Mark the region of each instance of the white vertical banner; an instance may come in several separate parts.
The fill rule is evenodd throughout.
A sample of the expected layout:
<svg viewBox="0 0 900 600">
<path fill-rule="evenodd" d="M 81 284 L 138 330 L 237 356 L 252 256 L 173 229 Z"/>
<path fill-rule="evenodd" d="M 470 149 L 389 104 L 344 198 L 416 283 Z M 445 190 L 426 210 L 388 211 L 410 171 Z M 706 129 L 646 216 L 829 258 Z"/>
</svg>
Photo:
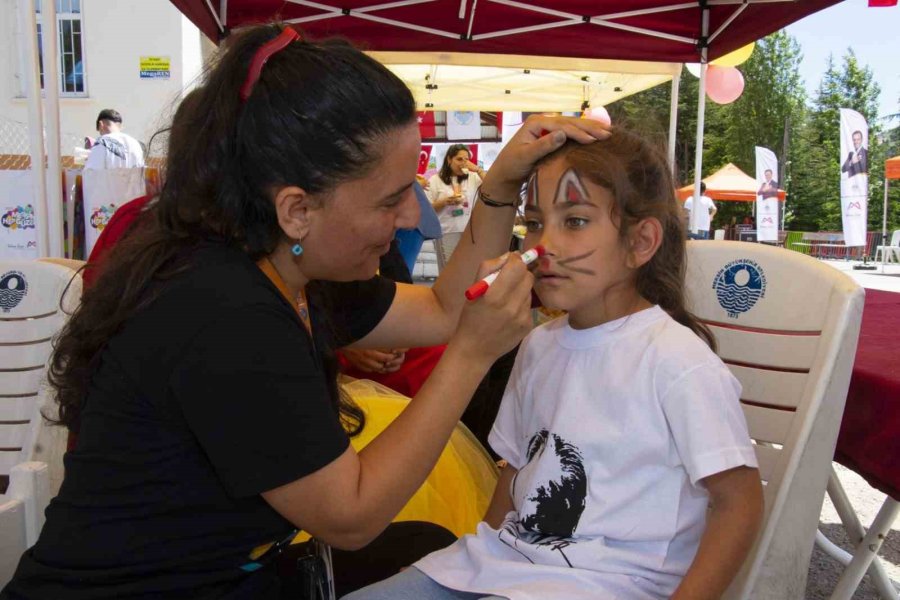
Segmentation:
<svg viewBox="0 0 900 600">
<path fill-rule="evenodd" d="M 501 136 L 501 144 L 504 145 L 518 132 L 523 123 L 523 115 L 521 111 L 504 111 L 503 116 Z"/>
<path fill-rule="evenodd" d="M 776 177 L 778 170 L 778 161 L 776 155 L 769 149 L 757 146 L 755 150 L 756 164 L 756 178 L 758 186 L 756 205 L 757 241 L 778 242 L 779 221 L 778 216 L 778 183 Z"/>
<path fill-rule="evenodd" d="M 479 150 L 478 161 L 485 170 L 489 170 L 502 149 L 502 143 L 491 142 L 493 143 L 479 143 Z"/>
<path fill-rule="evenodd" d="M 447 111 L 447 140 L 474 140 L 481 139 L 481 125 L 480 112 L 476 111 Z"/>
<path fill-rule="evenodd" d="M 866 246 L 868 188 L 868 127 L 865 118 L 854 110 L 842 108 L 840 112 L 840 131 L 841 199 L 844 241 L 847 246 Z"/>
<path fill-rule="evenodd" d="M 36 259 L 39 255 L 37 240 L 37 217 L 34 205 L 36 194 L 34 194 L 33 178 L 31 170 L 0 170 L 0 259 Z"/>
<path fill-rule="evenodd" d="M 85 222 L 85 253 L 89 256 L 99 236 L 118 207 L 133 199 L 143 196 L 146 192 L 143 168 L 129 168 L 127 169 L 84 169 L 83 174 L 83 207 Z"/>
</svg>

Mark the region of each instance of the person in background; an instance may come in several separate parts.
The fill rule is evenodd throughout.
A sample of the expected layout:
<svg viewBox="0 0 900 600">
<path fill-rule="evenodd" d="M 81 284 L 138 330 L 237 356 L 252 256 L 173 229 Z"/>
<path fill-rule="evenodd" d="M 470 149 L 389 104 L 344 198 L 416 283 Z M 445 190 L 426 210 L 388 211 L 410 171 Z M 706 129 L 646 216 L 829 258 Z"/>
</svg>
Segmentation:
<svg viewBox="0 0 900 600">
<path fill-rule="evenodd" d="M 689 237 L 693 239 L 709 239 L 709 234 L 712 220 L 716 213 L 717 209 L 712 199 L 705 195 L 706 189 L 706 184 L 701 181 L 700 186 L 699 208 L 696 217 L 692 216 L 694 202 L 693 196 L 689 197 L 684 204 L 684 208 L 687 212 L 688 217 Z"/>
<path fill-rule="evenodd" d="M 464 231 L 472 213 L 478 191 L 485 173 L 484 169 L 471 162 L 471 152 L 466 144 L 455 144 L 449 147 L 440 171 L 431 177 L 428 183 L 428 197 L 439 219 L 443 236 L 439 243 L 447 260 L 451 256 L 459 239 L 458 234 Z"/>
<path fill-rule="evenodd" d="M 134 138 L 122 131 L 123 123 L 121 114 L 113 109 L 103 109 L 99 114 L 96 121 L 96 128 L 100 136 L 92 144 L 90 148 L 91 152 L 85 162 L 84 169 L 106 169 L 143 167 L 145 163 L 144 156 L 144 151 L 140 143 Z"/>
</svg>

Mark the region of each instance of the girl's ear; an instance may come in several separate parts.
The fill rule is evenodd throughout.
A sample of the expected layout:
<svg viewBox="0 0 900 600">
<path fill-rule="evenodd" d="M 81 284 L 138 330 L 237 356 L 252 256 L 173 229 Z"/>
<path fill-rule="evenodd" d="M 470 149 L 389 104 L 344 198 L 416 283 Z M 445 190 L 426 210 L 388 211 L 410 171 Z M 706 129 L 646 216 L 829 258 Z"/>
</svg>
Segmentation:
<svg viewBox="0 0 900 600">
<path fill-rule="evenodd" d="M 287 237 L 292 240 L 302 240 L 309 232 L 311 220 L 318 204 L 311 195 L 301 188 L 296 186 L 287 186 L 280 189 L 275 193 L 274 204 L 279 226 Z"/>
<path fill-rule="evenodd" d="M 647 217 L 634 225 L 628 235 L 629 239 L 629 251 L 625 262 L 629 268 L 637 269 L 651 260 L 660 247 L 662 239 L 662 226 L 658 219 L 651 217 Z"/>
</svg>

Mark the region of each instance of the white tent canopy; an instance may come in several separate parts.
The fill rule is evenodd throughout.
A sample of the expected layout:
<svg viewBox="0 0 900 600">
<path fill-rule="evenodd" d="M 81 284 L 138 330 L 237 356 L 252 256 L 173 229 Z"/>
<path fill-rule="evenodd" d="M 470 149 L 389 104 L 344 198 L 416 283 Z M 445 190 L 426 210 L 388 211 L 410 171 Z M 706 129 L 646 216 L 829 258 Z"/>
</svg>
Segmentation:
<svg viewBox="0 0 900 600">
<path fill-rule="evenodd" d="M 464 110 L 554 112 L 579 111 L 586 100 L 590 106 L 602 106 L 679 77 L 683 65 L 676 63 L 484 54 L 426 52 L 368 52 L 371 56 L 383 63 L 405 82 L 413 92 L 419 110 Z"/>
</svg>

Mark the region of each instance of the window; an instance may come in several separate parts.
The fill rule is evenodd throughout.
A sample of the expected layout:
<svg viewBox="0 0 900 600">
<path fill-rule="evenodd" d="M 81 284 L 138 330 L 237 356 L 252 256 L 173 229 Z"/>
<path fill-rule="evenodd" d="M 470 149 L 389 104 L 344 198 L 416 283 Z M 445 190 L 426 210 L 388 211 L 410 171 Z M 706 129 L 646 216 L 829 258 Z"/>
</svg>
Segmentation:
<svg viewBox="0 0 900 600">
<path fill-rule="evenodd" d="M 81 0 L 55 0 L 58 35 L 58 55 L 60 73 L 59 90 L 62 96 L 86 96 L 82 27 Z M 43 91 L 45 82 L 42 42 L 42 0 L 36 0 L 35 5 L 38 18 L 37 30 L 41 88 Z"/>
</svg>

